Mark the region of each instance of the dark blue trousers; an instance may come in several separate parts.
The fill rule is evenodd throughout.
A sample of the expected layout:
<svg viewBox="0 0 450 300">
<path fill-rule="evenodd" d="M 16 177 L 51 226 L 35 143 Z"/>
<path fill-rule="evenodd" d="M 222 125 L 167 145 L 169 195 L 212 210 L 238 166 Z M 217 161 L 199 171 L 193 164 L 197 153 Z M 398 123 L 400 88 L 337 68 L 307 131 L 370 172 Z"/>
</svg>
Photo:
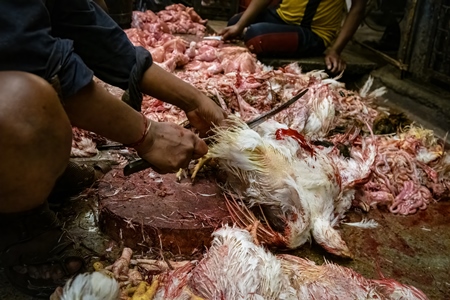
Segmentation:
<svg viewBox="0 0 450 300">
<path fill-rule="evenodd" d="M 303 56 L 322 55 L 325 49 L 324 41 L 310 29 L 297 25 L 286 24 L 278 15 L 275 8 L 271 7 L 263 11 L 247 29 L 244 35 L 244 41 L 247 47 L 253 52 L 260 56 L 299 57 Z M 228 22 L 228 26 L 236 24 L 242 15 L 242 12 L 232 17 Z"/>
</svg>

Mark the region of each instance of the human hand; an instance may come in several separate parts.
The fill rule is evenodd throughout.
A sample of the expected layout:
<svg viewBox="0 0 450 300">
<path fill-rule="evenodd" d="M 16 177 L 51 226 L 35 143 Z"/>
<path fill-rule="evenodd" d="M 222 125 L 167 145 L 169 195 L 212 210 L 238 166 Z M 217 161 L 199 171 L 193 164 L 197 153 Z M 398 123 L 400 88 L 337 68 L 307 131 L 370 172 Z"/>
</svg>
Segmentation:
<svg viewBox="0 0 450 300">
<path fill-rule="evenodd" d="M 140 156 L 145 160 L 151 164 L 153 169 L 160 174 L 177 172 L 181 168 L 187 168 L 191 160 L 200 158 L 208 152 L 208 148 L 205 142 L 192 132 L 173 123 L 163 122 L 155 122 L 149 121 L 153 123 L 142 144 L 135 148 Z"/>
<path fill-rule="evenodd" d="M 221 125 L 223 121 L 227 116 L 227 113 L 212 100 L 202 94 L 201 100 L 199 105 L 193 110 L 185 113 L 191 125 L 197 129 L 201 137 L 207 136 L 208 132 L 213 125 Z"/>
<path fill-rule="evenodd" d="M 346 68 L 346 62 L 342 59 L 340 55 L 336 50 L 330 49 L 326 53 L 325 57 L 325 61 L 327 69 L 332 73 L 336 73 L 341 72 Z"/>
<path fill-rule="evenodd" d="M 241 28 L 238 24 L 234 24 L 236 25 L 229 26 L 223 29 L 220 33 L 220 36 L 221 34 L 223 40 L 231 39 L 238 36 L 243 33 L 243 28 Z"/>
</svg>

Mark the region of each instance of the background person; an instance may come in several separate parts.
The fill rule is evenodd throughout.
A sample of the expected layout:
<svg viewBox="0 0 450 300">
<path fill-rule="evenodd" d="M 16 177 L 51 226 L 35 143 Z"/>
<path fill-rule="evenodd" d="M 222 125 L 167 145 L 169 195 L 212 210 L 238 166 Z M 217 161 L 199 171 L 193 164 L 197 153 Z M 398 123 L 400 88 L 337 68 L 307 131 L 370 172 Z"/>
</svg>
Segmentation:
<svg viewBox="0 0 450 300">
<path fill-rule="evenodd" d="M 341 28 L 345 7 L 345 0 L 282 0 L 278 6 L 270 6 L 272 0 L 252 0 L 248 7 L 243 13 L 236 15 L 229 20 L 228 25 L 221 33 L 224 39 L 231 39 L 242 35 L 246 45 L 250 50 L 260 56 L 301 57 L 317 55 L 325 53 L 325 62 L 327 67 L 332 73 L 339 72 L 345 69 L 346 63 L 341 57 L 341 52 L 356 31 L 362 20 L 364 15 L 366 0 L 352 0 L 351 7 Z"/>
</svg>

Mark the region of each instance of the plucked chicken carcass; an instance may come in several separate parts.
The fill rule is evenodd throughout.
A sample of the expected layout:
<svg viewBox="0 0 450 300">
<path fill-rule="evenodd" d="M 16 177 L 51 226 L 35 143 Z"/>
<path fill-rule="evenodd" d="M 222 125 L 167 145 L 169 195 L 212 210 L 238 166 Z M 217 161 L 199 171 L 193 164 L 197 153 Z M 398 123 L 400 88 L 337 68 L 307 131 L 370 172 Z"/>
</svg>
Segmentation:
<svg viewBox="0 0 450 300">
<path fill-rule="evenodd" d="M 321 151 L 316 151 L 313 146 L 296 131 L 274 121 L 267 121 L 254 130 L 250 129 L 244 122 L 233 116 L 231 126 L 226 129 L 216 128 L 216 143 L 210 148 L 208 156 L 217 159 L 222 170 L 226 171 L 228 178 L 226 188 L 232 193 L 242 198 L 247 206 L 251 208 L 261 207 L 263 211 L 261 220 L 266 226 L 274 228 L 279 234 L 274 233 L 261 237 L 265 243 L 279 246 L 283 245 L 289 248 L 295 248 L 307 242 L 311 237 L 329 252 L 341 256 L 350 256 L 350 251 L 338 232 L 333 228 L 346 210 L 350 208 L 351 201 L 345 204 L 340 204 L 342 199 L 341 180 L 340 174 L 332 160 Z M 238 212 L 236 220 L 241 220 Z M 340 211 L 336 211 L 335 207 L 340 207 Z M 240 221 L 241 225 L 250 225 Z M 247 223 L 252 223 L 249 218 Z"/>
</svg>

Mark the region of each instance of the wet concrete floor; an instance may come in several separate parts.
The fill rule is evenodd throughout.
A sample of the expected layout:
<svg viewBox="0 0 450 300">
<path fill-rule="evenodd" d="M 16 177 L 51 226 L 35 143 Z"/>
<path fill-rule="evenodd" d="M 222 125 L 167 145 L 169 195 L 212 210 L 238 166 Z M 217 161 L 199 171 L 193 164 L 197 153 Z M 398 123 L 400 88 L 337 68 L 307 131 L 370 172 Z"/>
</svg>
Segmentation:
<svg viewBox="0 0 450 300">
<path fill-rule="evenodd" d="M 399 282 L 412 285 L 420 289 L 431 299 L 450 299 L 450 224 L 449 220 L 450 212 L 450 201 L 444 201 L 430 204 L 427 209 L 410 216 L 403 216 L 393 215 L 383 208 L 364 213 L 353 210 L 347 214 L 350 222 L 360 221 L 364 217 L 376 220 L 380 225 L 374 229 L 362 229 L 348 226 L 344 224 L 341 225 L 343 236 L 354 256 L 354 260 L 345 260 L 340 258 L 332 257 L 318 246 L 314 245 L 304 247 L 293 253 L 301 257 L 307 257 L 321 264 L 325 259 L 353 269 L 367 277 L 374 278 L 386 277 L 395 279 Z"/>
<path fill-rule="evenodd" d="M 310 259 L 318 263 L 322 263 L 327 260 L 349 267 L 369 278 L 379 278 L 383 276 L 395 279 L 403 283 L 410 284 L 422 290 L 431 299 L 450 299 L 450 293 L 450 201 L 443 201 L 430 204 L 427 209 L 410 216 L 399 216 L 390 214 L 386 209 L 382 208 L 365 213 L 354 209 L 348 213 L 348 222 L 360 221 L 363 217 L 376 220 L 380 225 L 374 229 L 363 229 L 351 227 L 344 224 L 341 225 L 342 234 L 354 256 L 352 260 L 335 257 L 327 253 L 320 247 L 314 244 L 308 245 L 289 253 Z M 83 251 L 89 265 L 98 260 L 107 261 L 113 261 L 122 247 L 100 231 L 98 225 L 98 201 L 96 189 L 88 189 L 77 196 L 53 208 L 58 212 L 59 218 L 65 222 L 65 226 L 73 235 Z M 6 299 L 29 300 L 33 298 L 22 294 L 10 286 L 0 271 L 0 299 Z M 159 247 L 149 249 L 148 256 L 157 257 L 161 254 Z M 172 253 L 163 253 L 167 257 L 182 259 L 186 258 L 182 256 L 174 257 Z"/>
</svg>

